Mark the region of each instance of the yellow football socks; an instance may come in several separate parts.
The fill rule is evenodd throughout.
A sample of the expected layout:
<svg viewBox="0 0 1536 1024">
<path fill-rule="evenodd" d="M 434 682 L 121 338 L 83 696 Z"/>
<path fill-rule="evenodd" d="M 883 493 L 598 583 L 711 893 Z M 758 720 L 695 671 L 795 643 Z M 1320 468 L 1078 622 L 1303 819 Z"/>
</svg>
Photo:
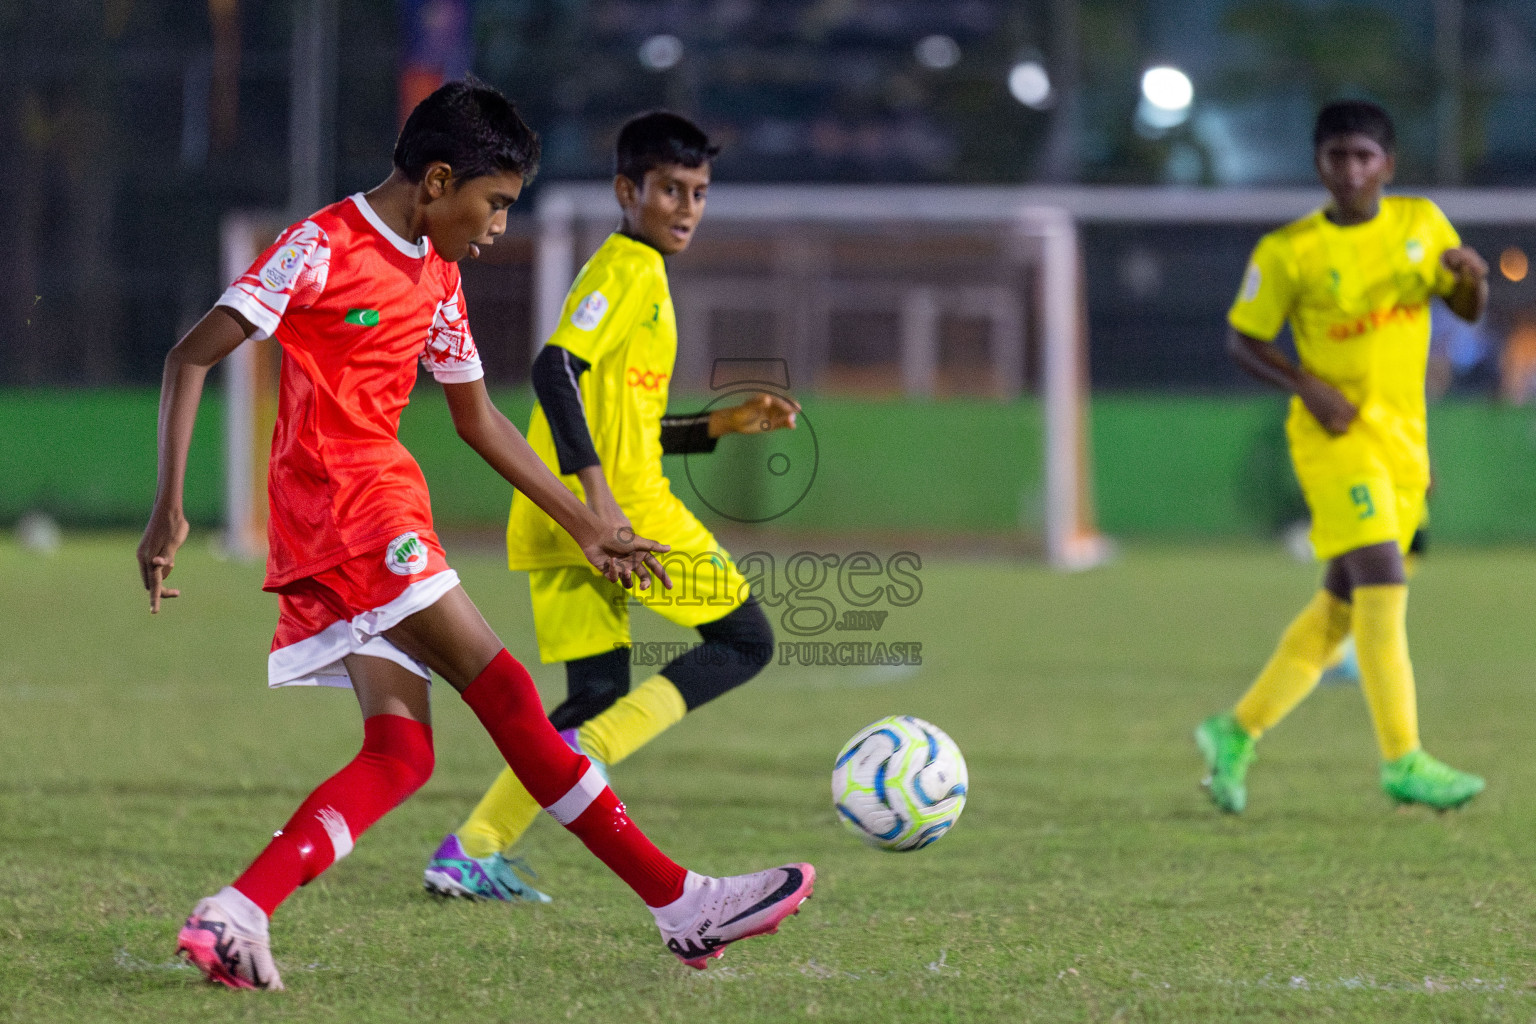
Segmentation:
<svg viewBox="0 0 1536 1024">
<path fill-rule="evenodd" d="M 671 681 L 657 674 L 580 727 L 578 735 L 581 747 L 590 756 L 610 766 L 619 763 L 686 715 L 686 702 Z M 483 857 L 510 848 L 536 820 L 541 808 L 509 769 L 504 769 L 457 833 L 464 851 L 473 857 Z"/>
<path fill-rule="evenodd" d="M 1234 709 L 1234 716 L 1239 725 L 1255 739 L 1282 719 L 1314 689 L 1326 664 L 1351 629 L 1351 606 L 1325 590 L 1320 590 L 1285 631 L 1276 650 L 1253 684 Z"/>
<path fill-rule="evenodd" d="M 467 820 L 457 831 L 461 846 L 471 857 L 482 858 L 507 849 L 522 835 L 537 817 L 542 808 L 509 768 L 504 768 Z"/>
<path fill-rule="evenodd" d="M 1417 572 L 1422 558 L 1418 555 L 1410 552 L 1404 556 L 1404 568 L 1406 578 L 1411 582 Z M 1343 662 L 1349 650 L 1349 644 L 1341 644 L 1330 657 L 1325 666 L 1325 670 L 1330 669 Z"/>
<path fill-rule="evenodd" d="M 1361 674 L 1361 686 L 1367 700 L 1384 760 L 1393 761 L 1419 747 L 1415 684 L 1407 647 L 1406 626 L 1407 586 L 1400 584 L 1356 587 L 1353 592 L 1353 625 Z"/>
<path fill-rule="evenodd" d="M 682 719 L 687 711 L 686 703 L 674 684 L 660 674 L 652 677 L 600 714 L 581 726 L 578 735 L 583 751 L 610 766 L 616 765 L 669 727 Z"/>
</svg>

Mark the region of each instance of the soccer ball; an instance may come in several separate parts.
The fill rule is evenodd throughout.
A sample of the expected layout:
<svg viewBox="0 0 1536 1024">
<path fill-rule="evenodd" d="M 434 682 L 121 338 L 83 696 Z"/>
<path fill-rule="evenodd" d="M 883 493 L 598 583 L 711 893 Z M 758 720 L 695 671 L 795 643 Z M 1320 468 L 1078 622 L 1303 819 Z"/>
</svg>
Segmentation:
<svg viewBox="0 0 1536 1024">
<path fill-rule="evenodd" d="M 946 733 L 927 722 L 911 716 L 895 716 L 874 723 L 855 734 L 838 756 L 832 774 L 833 804 L 847 827 L 866 842 L 890 851 L 916 850 L 933 843 L 952 827 L 966 804 L 968 770 L 959 748 Z"/>
</svg>

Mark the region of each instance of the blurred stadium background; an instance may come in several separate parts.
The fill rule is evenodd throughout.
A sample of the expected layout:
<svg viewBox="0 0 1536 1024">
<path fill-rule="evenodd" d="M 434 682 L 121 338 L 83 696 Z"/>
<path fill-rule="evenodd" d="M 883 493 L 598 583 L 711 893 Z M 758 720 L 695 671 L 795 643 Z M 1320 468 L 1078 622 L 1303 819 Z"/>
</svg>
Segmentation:
<svg viewBox="0 0 1536 1024">
<path fill-rule="evenodd" d="M 859 421 L 904 450 L 852 483 L 777 525 L 1040 536 L 1047 513 L 1040 389 L 1046 349 L 1037 258 L 1009 249 L 1007 211 L 1026 206 L 1066 210 L 1077 230 L 1091 459 L 1082 516 L 1115 537 L 1267 536 L 1302 513 L 1282 450 L 1280 403 L 1245 379 L 1222 352 L 1223 317 L 1248 250 L 1262 231 L 1316 204 L 1307 137 L 1313 109 L 1328 96 L 1365 95 L 1385 103 L 1401 123 L 1399 189 L 1430 191 L 1497 267 L 1490 316 L 1475 330 L 1437 322 L 1433 381 L 1437 535 L 1467 541 L 1536 539 L 1533 421 L 1521 407 L 1536 388 L 1536 289 L 1525 256 L 1536 215 L 1536 4 L 1525 0 L 1322 3 L 1293 0 L 1043 2 L 870 0 L 294 0 L 67 0 L 0 10 L 0 230 L 9 241 L 0 293 L 0 521 L 40 511 L 69 526 L 137 526 L 152 490 L 154 390 L 164 349 L 210 305 L 228 277 L 219 242 L 232 212 L 275 225 L 383 178 L 401 110 L 443 78 L 471 70 L 513 95 L 545 140 L 544 168 L 502 242 L 465 274 L 473 324 L 494 382 L 518 416 L 545 293 L 608 229 L 601 192 L 566 185 L 605 180 L 616 126 L 637 109 L 666 104 L 698 118 L 726 147 L 717 167 L 717 210 L 765 188 L 780 203 L 748 228 L 717 215 L 675 270 L 684 355 L 676 390 L 708 395 L 702 368 L 723 355 L 785 358 L 792 388 L 821 402 L 830 425 Z M 495 524 L 505 496 L 477 494 L 480 477 L 451 472 L 453 438 L 421 423 L 414 434 L 445 525 Z M 210 409 L 188 489 L 189 513 L 204 526 L 223 518 L 220 413 Z M 549 264 L 551 224 L 571 215 L 572 196 L 585 197 L 565 254 Z M 960 214 L 902 219 L 891 211 L 934 204 Z M 985 440 L 990 460 L 938 458 Z M 883 223 L 860 222 L 870 203 L 887 210 Z M 797 217 L 805 203 L 846 216 Z M 833 459 L 821 477 L 859 475 Z"/>
</svg>

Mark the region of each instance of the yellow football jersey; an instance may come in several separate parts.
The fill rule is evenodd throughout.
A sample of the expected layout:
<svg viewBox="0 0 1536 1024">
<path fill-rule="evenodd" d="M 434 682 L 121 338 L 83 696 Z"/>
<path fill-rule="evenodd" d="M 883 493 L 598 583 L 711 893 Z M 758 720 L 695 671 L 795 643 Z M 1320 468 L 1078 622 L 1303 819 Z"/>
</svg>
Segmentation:
<svg viewBox="0 0 1536 1024">
<path fill-rule="evenodd" d="M 676 320 L 662 255 L 648 245 L 616 233 L 608 238 L 582 269 L 568 293 L 558 328 L 548 340 L 590 364 L 579 381 L 582 403 L 595 450 L 618 503 L 641 536 L 667 540 L 675 546 L 685 539 L 678 535 L 704 529 L 672 493 L 661 464 L 660 421 L 666 410 L 677 345 Z M 521 492 L 514 496 L 507 534 L 510 569 L 529 569 L 588 564 L 576 543 Z M 559 474 L 553 435 L 543 409 L 536 405 L 527 433 L 529 443 L 549 467 Z M 575 475 L 560 478 L 583 501 L 584 491 Z"/>
<path fill-rule="evenodd" d="M 1293 397 L 1287 428 L 1297 472 L 1305 489 L 1310 481 L 1383 470 L 1400 485 L 1421 486 L 1429 480 L 1424 384 L 1430 336 L 1429 300 L 1433 294 L 1448 295 L 1456 279 L 1439 261 L 1443 251 L 1461 245 L 1456 232 L 1432 200 L 1412 197 L 1386 197 L 1373 220 L 1346 228 L 1333 224 L 1320 210 L 1264 236 L 1256 247 L 1228 319 L 1232 327 L 1257 339 L 1273 340 L 1288 319 L 1303 368 L 1338 388 L 1360 411 L 1344 437 L 1331 437 L 1297 399 Z"/>
</svg>

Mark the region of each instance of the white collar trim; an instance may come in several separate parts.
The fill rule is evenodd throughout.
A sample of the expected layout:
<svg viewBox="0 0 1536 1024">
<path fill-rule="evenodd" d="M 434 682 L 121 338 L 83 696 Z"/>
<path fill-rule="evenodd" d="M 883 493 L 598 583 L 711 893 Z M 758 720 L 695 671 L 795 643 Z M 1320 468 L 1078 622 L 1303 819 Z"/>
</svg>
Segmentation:
<svg viewBox="0 0 1536 1024">
<path fill-rule="evenodd" d="M 385 223 L 367 201 L 363 193 L 353 194 L 350 198 L 371 226 L 400 252 L 410 258 L 423 259 L 427 256 L 430 249 L 430 242 L 425 236 L 417 243 L 408 242 Z"/>
</svg>

